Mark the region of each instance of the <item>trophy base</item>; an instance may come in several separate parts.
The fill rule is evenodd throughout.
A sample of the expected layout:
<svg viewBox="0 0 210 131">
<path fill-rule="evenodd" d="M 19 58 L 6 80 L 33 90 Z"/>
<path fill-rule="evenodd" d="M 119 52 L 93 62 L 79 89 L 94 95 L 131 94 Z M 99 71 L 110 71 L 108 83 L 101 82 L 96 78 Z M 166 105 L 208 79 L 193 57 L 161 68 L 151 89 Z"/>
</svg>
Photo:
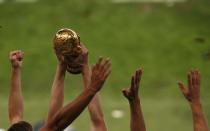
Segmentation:
<svg viewBox="0 0 210 131">
<path fill-rule="evenodd" d="M 78 66 L 79 67 L 72 67 L 68 65 L 67 67 L 67 71 L 72 74 L 80 74 L 82 71 L 82 67 Z"/>
</svg>

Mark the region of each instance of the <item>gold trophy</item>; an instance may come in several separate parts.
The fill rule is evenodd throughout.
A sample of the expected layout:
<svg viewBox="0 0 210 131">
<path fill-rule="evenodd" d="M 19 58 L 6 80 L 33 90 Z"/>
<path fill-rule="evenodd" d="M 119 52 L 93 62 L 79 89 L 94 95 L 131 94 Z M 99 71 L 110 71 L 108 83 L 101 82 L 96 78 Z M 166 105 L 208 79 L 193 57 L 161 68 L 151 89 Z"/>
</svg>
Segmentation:
<svg viewBox="0 0 210 131">
<path fill-rule="evenodd" d="M 80 42 L 80 38 L 78 34 L 74 31 L 70 29 L 65 28 L 60 30 L 56 33 L 53 41 L 54 47 L 55 50 L 58 55 L 62 55 L 67 62 L 67 70 L 68 72 L 73 74 L 77 74 L 81 73 L 82 69 L 82 66 L 78 63 L 74 61 L 79 57 L 82 52 L 82 46 Z"/>
</svg>

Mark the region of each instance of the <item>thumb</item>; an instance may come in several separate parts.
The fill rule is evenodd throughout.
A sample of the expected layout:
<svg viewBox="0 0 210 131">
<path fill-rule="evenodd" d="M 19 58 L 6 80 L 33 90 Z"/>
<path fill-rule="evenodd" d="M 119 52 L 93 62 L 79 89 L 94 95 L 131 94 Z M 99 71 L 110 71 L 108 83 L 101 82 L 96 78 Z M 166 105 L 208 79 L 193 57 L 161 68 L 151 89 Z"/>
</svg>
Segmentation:
<svg viewBox="0 0 210 131">
<path fill-rule="evenodd" d="M 63 62 L 65 62 L 65 58 L 62 54 L 60 57 L 60 60 Z"/>
<path fill-rule="evenodd" d="M 126 89 L 122 89 L 122 92 L 125 97 L 126 97 L 130 96 L 128 95 L 129 93 L 127 89 L 125 88 Z"/>
<path fill-rule="evenodd" d="M 182 82 L 178 82 L 179 87 L 182 92 L 184 96 L 186 96 L 188 92 L 188 90 L 184 85 Z"/>
</svg>

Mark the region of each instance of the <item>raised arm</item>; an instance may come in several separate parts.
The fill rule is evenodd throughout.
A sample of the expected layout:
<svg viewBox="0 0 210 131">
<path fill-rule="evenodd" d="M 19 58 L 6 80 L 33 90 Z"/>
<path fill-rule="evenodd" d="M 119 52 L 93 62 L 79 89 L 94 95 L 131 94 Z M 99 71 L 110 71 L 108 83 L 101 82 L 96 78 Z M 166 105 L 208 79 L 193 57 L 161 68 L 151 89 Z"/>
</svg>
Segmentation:
<svg viewBox="0 0 210 131">
<path fill-rule="evenodd" d="M 205 117 L 204 112 L 203 114 L 202 106 L 200 98 L 200 74 L 199 72 L 195 70 L 196 71 L 190 71 L 188 74 L 188 87 L 184 86 L 185 85 L 181 82 L 178 83 L 181 90 L 185 98 L 186 98 L 190 105 L 192 112 L 193 117 L 193 121 L 194 131 L 209 131 L 208 125 L 206 120 Z"/>
<path fill-rule="evenodd" d="M 60 55 L 56 53 L 58 58 L 58 63 L 55 76 L 54 79 L 51 91 L 51 96 L 49 106 L 49 108 L 47 120 L 46 122 L 50 121 L 57 112 L 62 108 L 64 99 L 64 83 L 66 68 L 66 64 L 63 56 L 58 56 Z"/>
<path fill-rule="evenodd" d="M 91 131 L 105 131 L 107 130 L 104 118 L 102 109 L 100 103 L 99 94 L 97 93 L 93 98 L 89 104 L 88 107 L 89 112 L 91 121 Z M 86 60 L 86 62 L 83 66 L 83 72 L 82 72 L 84 84 L 85 89 L 87 89 L 90 82 L 91 75 L 91 71 L 88 65 L 88 61 Z M 105 61 L 109 63 L 106 64 L 109 65 L 111 64 L 109 60 Z M 102 59 L 101 57 L 99 61 L 102 61 Z M 86 56 L 86 59 L 87 59 L 88 56 Z"/>
<path fill-rule="evenodd" d="M 23 57 L 23 52 L 19 50 L 14 51 L 10 52 L 9 57 L 9 58 L 11 62 L 11 87 L 9 97 L 9 104 L 8 102 L 9 108 L 8 108 L 10 124 L 12 125 L 21 121 L 22 121 L 23 117 L 23 108 L 24 108 L 23 104 L 23 100 L 21 88 L 21 69 Z"/>
<path fill-rule="evenodd" d="M 142 112 L 141 108 L 140 99 L 138 93 L 140 81 L 142 73 L 142 70 L 140 69 L 135 72 L 131 79 L 131 83 L 130 87 L 122 90 L 123 95 L 127 98 L 130 106 L 130 115 L 131 113 L 130 127 L 131 131 L 146 131 L 146 129 Z"/>
<path fill-rule="evenodd" d="M 109 75 L 111 71 L 111 65 L 107 65 L 107 63 L 105 59 L 101 60 L 103 61 L 98 61 L 94 67 L 93 65 L 92 72 L 91 80 L 90 84 L 87 89 L 86 89 L 73 101 L 65 106 L 56 114 L 52 120 L 45 124 L 41 131 L 60 131 L 64 129 L 76 119 L 89 103 L 97 92 L 101 89 L 106 79 Z"/>
</svg>

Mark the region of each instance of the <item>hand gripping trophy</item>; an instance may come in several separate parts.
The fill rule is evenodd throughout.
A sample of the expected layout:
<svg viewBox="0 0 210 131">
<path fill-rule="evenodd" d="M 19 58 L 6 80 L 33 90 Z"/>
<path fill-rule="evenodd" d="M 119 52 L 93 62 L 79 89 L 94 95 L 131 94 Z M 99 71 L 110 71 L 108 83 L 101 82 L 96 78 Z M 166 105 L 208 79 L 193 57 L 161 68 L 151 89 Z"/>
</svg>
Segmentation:
<svg viewBox="0 0 210 131">
<path fill-rule="evenodd" d="M 63 56 L 65 60 L 67 63 L 67 71 L 70 73 L 74 74 L 78 74 L 82 72 L 82 64 L 84 63 L 84 59 L 82 55 L 84 55 L 84 53 L 87 53 L 87 49 L 80 43 L 80 38 L 78 34 L 74 31 L 70 29 L 65 28 L 58 31 L 55 35 L 53 42 L 55 51 L 57 55 L 62 56 Z"/>
</svg>

